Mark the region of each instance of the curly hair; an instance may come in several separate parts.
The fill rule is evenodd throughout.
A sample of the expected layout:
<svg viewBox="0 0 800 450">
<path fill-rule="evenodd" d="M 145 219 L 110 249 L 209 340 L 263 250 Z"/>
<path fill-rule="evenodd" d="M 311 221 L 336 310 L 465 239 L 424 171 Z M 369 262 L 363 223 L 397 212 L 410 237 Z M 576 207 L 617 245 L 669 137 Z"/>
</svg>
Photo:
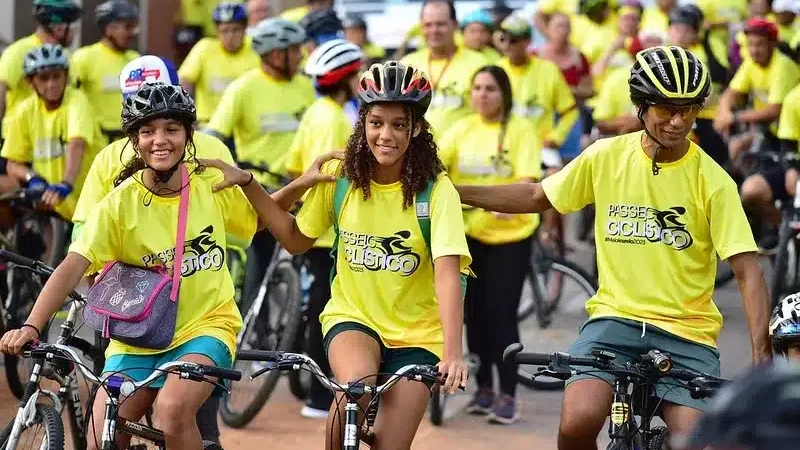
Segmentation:
<svg viewBox="0 0 800 450">
<path fill-rule="evenodd" d="M 413 108 L 406 108 L 407 114 L 411 120 L 410 133 L 413 133 L 414 128 L 418 123 L 421 127 L 420 134 L 411 137 L 408 148 L 404 157 L 401 179 L 404 209 L 414 204 L 414 196 L 424 191 L 429 181 L 434 180 L 445 168 L 438 155 L 438 148 L 430 131 L 430 124 Z M 353 183 L 354 187 L 362 190 L 364 201 L 370 197 L 370 183 L 374 173 L 375 167 L 378 163 L 367 143 L 365 126 L 366 118 L 371 106 L 364 105 L 359 110 L 359 116 L 348 142 L 345 153 L 343 175 Z"/>
<path fill-rule="evenodd" d="M 137 172 L 146 168 L 146 164 L 140 155 L 138 134 L 139 128 L 130 130 L 128 134 L 128 143 L 125 145 L 131 144 L 135 151 L 134 155 L 127 161 L 122 161 L 123 152 L 120 152 L 120 160 L 123 164 L 123 168 L 114 180 L 113 185 L 118 186 Z M 193 171 L 200 172 L 205 168 L 199 162 L 196 157 L 196 149 L 193 138 L 194 130 L 191 122 L 185 121 L 181 122 L 187 134 L 185 151 L 188 153 L 188 158 L 184 156 L 185 160 L 195 163 L 196 167 Z"/>
</svg>

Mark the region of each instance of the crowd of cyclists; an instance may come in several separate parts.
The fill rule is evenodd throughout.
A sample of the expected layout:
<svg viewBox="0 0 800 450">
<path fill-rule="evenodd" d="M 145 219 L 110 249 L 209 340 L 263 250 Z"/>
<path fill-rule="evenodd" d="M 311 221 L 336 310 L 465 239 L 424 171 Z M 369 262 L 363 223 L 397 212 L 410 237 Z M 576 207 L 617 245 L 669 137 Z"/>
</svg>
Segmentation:
<svg viewBox="0 0 800 450">
<path fill-rule="evenodd" d="M 72 243 L 21 327 L 0 338 L 0 351 L 14 354 L 36 339 L 76 285 L 89 282 L 113 261 L 150 269 L 174 265 L 183 229 L 188 242 L 203 233 L 206 243 L 249 247 L 242 297 L 256 296 L 276 247 L 304 256 L 310 275 L 308 353 L 336 381 L 360 380 L 412 364 L 438 365 L 447 393 L 467 385 L 466 350 L 478 356 L 477 388 L 466 410 L 495 423 L 512 424 L 519 419 L 516 364 L 502 361 L 505 347 L 520 340 L 517 314 L 534 239 L 551 231 L 559 216 L 594 205 L 599 291 L 585 304 L 589 317 L 568 353 L 587 357 L 597 350 L 612 351 L 623 364 L 655 347 L 670 354 L 677 368 L 720 376 L 717 342 L 723 319 L 712 299 L 718 257 L 732 266 L 748 320 L 753 364 L 800 359 L 800 300 L 793 294 L 772 308 L 759 256 L 774 252 L 782 214 L 775 204 L 795 198 L 798 173 L 780 160 L 752 165 L 754 154 L 795 155 L 800 149 L 800 24 L 800 2 L 784 0 L 657 1 L 647 7 L 635 0 L 540 0 L 533 18 L 503 6 L 474 10 L 458 21 L 454 4 L 445 0 L 422 1 L 420 20 L 393 55 L 370 42 L 363 17 L 338 17 L 332 0 L 315 0 L 273 18 L 263 1 L 219 2 L 187 11 L 175 37 L 182 64 L 131 50 L 138 26 L 139 9 L 127 0 L 107 0 L 93 11 L 101 41 L 70 51 L 74 26 L 85 14 L 74 0 L 32 0 L 36 32 L 10 45 L 0 56 L 1 195 L 21 189 L 40 193 L 40 206 L 72 225 Z M 111 331 L 103 373 L 122 372 L 140 382 L 162 363 L 178 359 L 231 368 L 242 322 L 227 264 L 208 255 L 184 255 L 174 336 L 166 350 L 125 344 Z M 125 401 L 119 415 L 136 422 L 152 407 L 170 449 L 195 449 L 220 437 L 216 418 L 220 392 L 207 383 L 184 383 L 172 376 Z M 611 378 L 575 376 L 565 386 L 558 449 L 593 449 L 612 403 Z M 431 397 L 428 385 L 403 381 L 383 397 L 374 432 L 380 449 L 409 449 Z M 664 401 L 663 418 L 672 433 L 690 435 L 710 403 L 664 381 L 655 388 Z M 327 388 L 313 379 L 303 417 L 327 419 L 326 448 L 342 448 L 344 407 Z M 704 418 L 702 444 L 748 445 L 730 438 L 731 428 L 712 422 L 732 419 L 719 412 Z M 95 430 L 102 429 L 107 394 L 97 393 L 92 406 Z M 13 211 L 3 210 L 3 224 L 14 223 Z M 783 374 L 797 388 L 798 373 Z"/>
</svg>

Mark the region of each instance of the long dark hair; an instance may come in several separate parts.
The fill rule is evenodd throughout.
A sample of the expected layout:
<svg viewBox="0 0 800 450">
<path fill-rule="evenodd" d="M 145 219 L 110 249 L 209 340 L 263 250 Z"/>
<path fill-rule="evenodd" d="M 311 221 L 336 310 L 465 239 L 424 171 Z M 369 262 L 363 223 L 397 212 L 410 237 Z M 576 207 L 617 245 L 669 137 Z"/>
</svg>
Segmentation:
<svg viewBox="0 0 800 450">
<path fill-rule="evenodd" d="M 136 173 L 148 167 L 140 156 L 138 132 L 141 126 L 134 128 L 128 131 L 128 141 L 126 145 L 131 144 L 134 150 L 134 155 L 127 161 L 122 161 L 123 152 L 120 152 L 120 160 L 123 164 L 123 168 L 114 181 L 114 187 L 118 186 Z M 196 149 L 193 138 L 194 133 L 193 124 L 187 120 L 182 120 L 181 122 L 187 134 L 185 152 L 183 159 L 194 163 L 195 167 L 194 171 L 202 171 L 203 167 L 199 163 L 196 157 Z M 158 118 L 172 118 L 170 115 L 153 117 L 149 122 Z"/>
<path fill-rule="evenodd" d="M 513 105 L 513 92 L 509 76 L 504 69 L 496 65 L 487 65 L 480 68 L 473 76 L 471 83 L 473 85 L 478 75 L 482 73 L 487 73 L 491 75 L 499 87 L 501 94 L 501 110 L 502 114 L 501 119 L 501 127 L 498 145 L 498 151 L 502 148 L 508 125 L 511 118 Z"/>
<path fill-rule="evenodd" d="M 444 171 L 444 167 L 438 155 L 438 148 L 430 131 L 430 127 L 428 123 L 416 108 L 406 107 L 407 116 L 410 120 L 409 132 L 411 136 L 408 148 L 404 156 L 401 179 L 404 209 L 414 204 L 414 196 L 424 191 L 429 181 L 435 180 L 440 173 Z M 377 162 L 367 143 L 365 123 L 371 105 L 362 105 L 359 111 L 359 116 L 346 148 L 343 175 L 352 182 L 355 187 L 362 190 L 364 201 L 370 197 L 370 184 Z M 414 127 L 420 125 L 420 132 L 414 137 Z"/>
</svg>

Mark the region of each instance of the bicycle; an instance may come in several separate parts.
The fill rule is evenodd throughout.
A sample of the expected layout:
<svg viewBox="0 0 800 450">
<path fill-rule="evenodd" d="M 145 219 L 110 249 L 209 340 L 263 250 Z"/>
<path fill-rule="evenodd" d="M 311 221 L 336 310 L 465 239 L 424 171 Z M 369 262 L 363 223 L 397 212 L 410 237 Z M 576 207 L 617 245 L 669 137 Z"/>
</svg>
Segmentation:
<svg viewBox="0 0 800 450">
<path fill-rule="evenodd" d="M 80 327 L 76 328 L 79 313 L 85 304 L 85 299 L 74 291 L 69 294 L 70 306 L 55 345 L 39 341 L 25 349 L 23 358 L 33 362 L 31 376 L 20 402 L 16 417 L 0 434 L 0 450 L 16 450 L 22 433 L 36 425 L 44 427 L 45 439 L 38 448 L 46 450 L 60 450 L 64 448 L 64 426 L 62 413 L 65 406 L 74 449 L 86 448 L 87 424 L 83 412 L 77 374 L 79 370 L 85 379 L 99 385 L 104 385 L 109 393 L 117 392 L 110 398 L 106 408 L 106 427 L 103 436 L 113 436 L 113 429 L 126 433 L 137 439 L 155 444 L 157 448 L 165 449 L 163 433 L 151 427 L 148 414 L 145 424 L 132 422 L 112 416 L 118 405 L 118 394 L 128 395 L 138 388 L 149 384 L 167 371 L 180 370 L 182 378 L 196 379 L 199 375 L 239 380 L 241 373 L 232 370 L 179 361 L 166 364 L 155 371 L 153 375 L 141 383 L 128 382 L 115 375 L 102 379 L 94 375 L 92 369 L 87 368 L 74 348 L 93 362 L 103 358 L 101 349 L 76 335 Z M 18 267 L 39 279 L 51 276 L 54 270 L 43 263 L 0 249 L 0 259 L 14 263 Z M 40 387 L 41 378 L 53 379 L 59 386 L 57 393 Z M 129 446 L 129 450 L 145 450 L 151 447 L 135 441 Z M 104 441 L 102 449 L 107 450 L 117 449 L 112 441 Z M 221 450 L 220 446 L 214 443 L 207 443 L 204 450 Z M 47 397 L 53 405 L 37 403 L 40 397 Z"/>
<path fill-rule="evenodd" d="M 330 380 L 322 371 L 314 360 L 303 354 L 274 351 L 244 350 L 237 354 L 237 360 L 259 361 L 267 363 L 249 377 L 254 379 L 266 373 L 276 371 L 289 371 L 307 370 L 326 387 L 335 393 L 340 392 L 345 394 L 345 419 L 343 439 L 343 450 L 357 450 L 360 442 L 368 446 L 374 445 L 375 436 L 371 429 L 376 420 L 380 396 L 389 391 L 400 381 L 404 379 L 425 383 L 434 386 L 444 384 L 435 366 L 421 365 L 406 365 L 393 374 L 376 374 L 376 376 L 388 376 L 387 381 L 379 385 L 366 383 L 360 380 L 342 385 Z M 358 415 L 361 408 L 357 401 L 366 395 L 372 395 L 367 409 L 363 410 L 364 416 L 359 424 Z"/>
<path fill-rule="evenodd" d="M 770 299 L 773 308 L 786 296 L 795 292 L 800 285 L 800 262 L 798 258 L 800 254 L 800 179 L 796 184 L 794 198 L 780 205 L 783 214 L 783 218 L 780 226 L 778 244 L 773 262 L 773 270 L 771 282 Z M 789 168 L 800 170 L 800 160 L 794 155 L 788 155 L 783 158 L 783 162 Z"/>
<path fill-rule="evenodd" d="M 243 325 L 237 337 L 237 351 L 254 349 L 265 350 L 291 350 L 296 339 L 296 333 L 301 321 L 300 298 L 300 282 L 298 273 L 291 259 L 282 256 L 282 249 L 277 244 L 255 298 L 242 298 L 239 305 L 243 320 Z M 234 428 L 241 428 L 247 425 L 263 407 L 279 381 L 280 373 L 275 372 L 264 377 L 257 386 L 239 384 L 223 395 L 220 405 L 220 412 L 224 423 Z M 235 367 L 244 373 L 253 368 L 244 365 Z M 243 406 L 235 405 L 240 393 L 244 400 Z"/>
<path fill-rule="evenodd" d="M 606 450 L 669 450 L 669 433 L 666 427 L 658 426 L 651 426 L 652 419 L 660 414 L 661 399 L 653 393 L 652 388 L 658 380 L 669 377 L 686 383 L 675 383 L 675 388 L 689 389 L 692 398 L 704 398 L 712 396 L 727 380 L 713 376 L 675 368 L 669 354 L 654 349 L 641 356 L 638 362 L 619 364 L 612 363 L 616 354 L 606 351 L 596 350 L 592 352 L 592 357 L 578 357 L 563 353 L 544 354 L 538 353 L 521 353 L 523 347 L 519 342 L 508 346 L 504 352 L 503 361 L 525 365 L 534 365 L 541 366 L 533 377 L 542 376 L 564 380 L 576 375 L 583 374 L 608 373 L 614 375 L 613 396 L 608 434 L 611 441 Z M 635 415 L 640 415 L 640 424 L 636 423 Z M 592 370 L 583 370 L 575 367 L 585 367 Z"/>
<path fill-rule="evenodd" d="M 0 204 L 9 204 L 15 212 L 15 220 L 10 232 L 0 240 L 0 247 L 17 252 L 34 259 L 42 259 L 47 266 L 55 266 L 65 253 L 69 232 L 67 223 L 55 213 L 37 209 L 36 205 L 42 194 L 41 190 L 20 189 L 0 196 Z M 2 316 L 3 326 L 5 330 L 17 328 L 23 324 L 38 294 L 38 287 L 30 282 L 29 278 L 20 275 L 11 267 L 6 267 L 5 273 L 6 283 L 6 290 L 3 300 Z M 30 369 L 25 367 L 16 355 L 3 355 L 5 374 L 11 392 L 18 398 L 22 397 L 24 390 L 24 384 Z M 47 330 L 41 330 L 45 336 Z"/>
</svg>

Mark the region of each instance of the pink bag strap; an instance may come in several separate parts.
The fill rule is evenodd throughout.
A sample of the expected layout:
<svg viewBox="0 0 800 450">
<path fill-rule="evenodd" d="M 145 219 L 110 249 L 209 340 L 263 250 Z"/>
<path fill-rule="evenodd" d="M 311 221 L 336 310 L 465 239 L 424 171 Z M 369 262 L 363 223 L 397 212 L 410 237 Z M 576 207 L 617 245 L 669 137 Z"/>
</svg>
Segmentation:
<svg viewBox="0 0 800 450">
<path fill-rule="evenodd" d="M 181 188 L 176 242 L 172 284 L 170 295 L 171 301 L 176 301 L 179 291 L 182 268 L 182 261 L 184 252 L 186 227 L 188 215 L 188 211 L 189 195 L 190 189 L 188 171 L 185 164 L 181 164 Z"/>
</svg>

